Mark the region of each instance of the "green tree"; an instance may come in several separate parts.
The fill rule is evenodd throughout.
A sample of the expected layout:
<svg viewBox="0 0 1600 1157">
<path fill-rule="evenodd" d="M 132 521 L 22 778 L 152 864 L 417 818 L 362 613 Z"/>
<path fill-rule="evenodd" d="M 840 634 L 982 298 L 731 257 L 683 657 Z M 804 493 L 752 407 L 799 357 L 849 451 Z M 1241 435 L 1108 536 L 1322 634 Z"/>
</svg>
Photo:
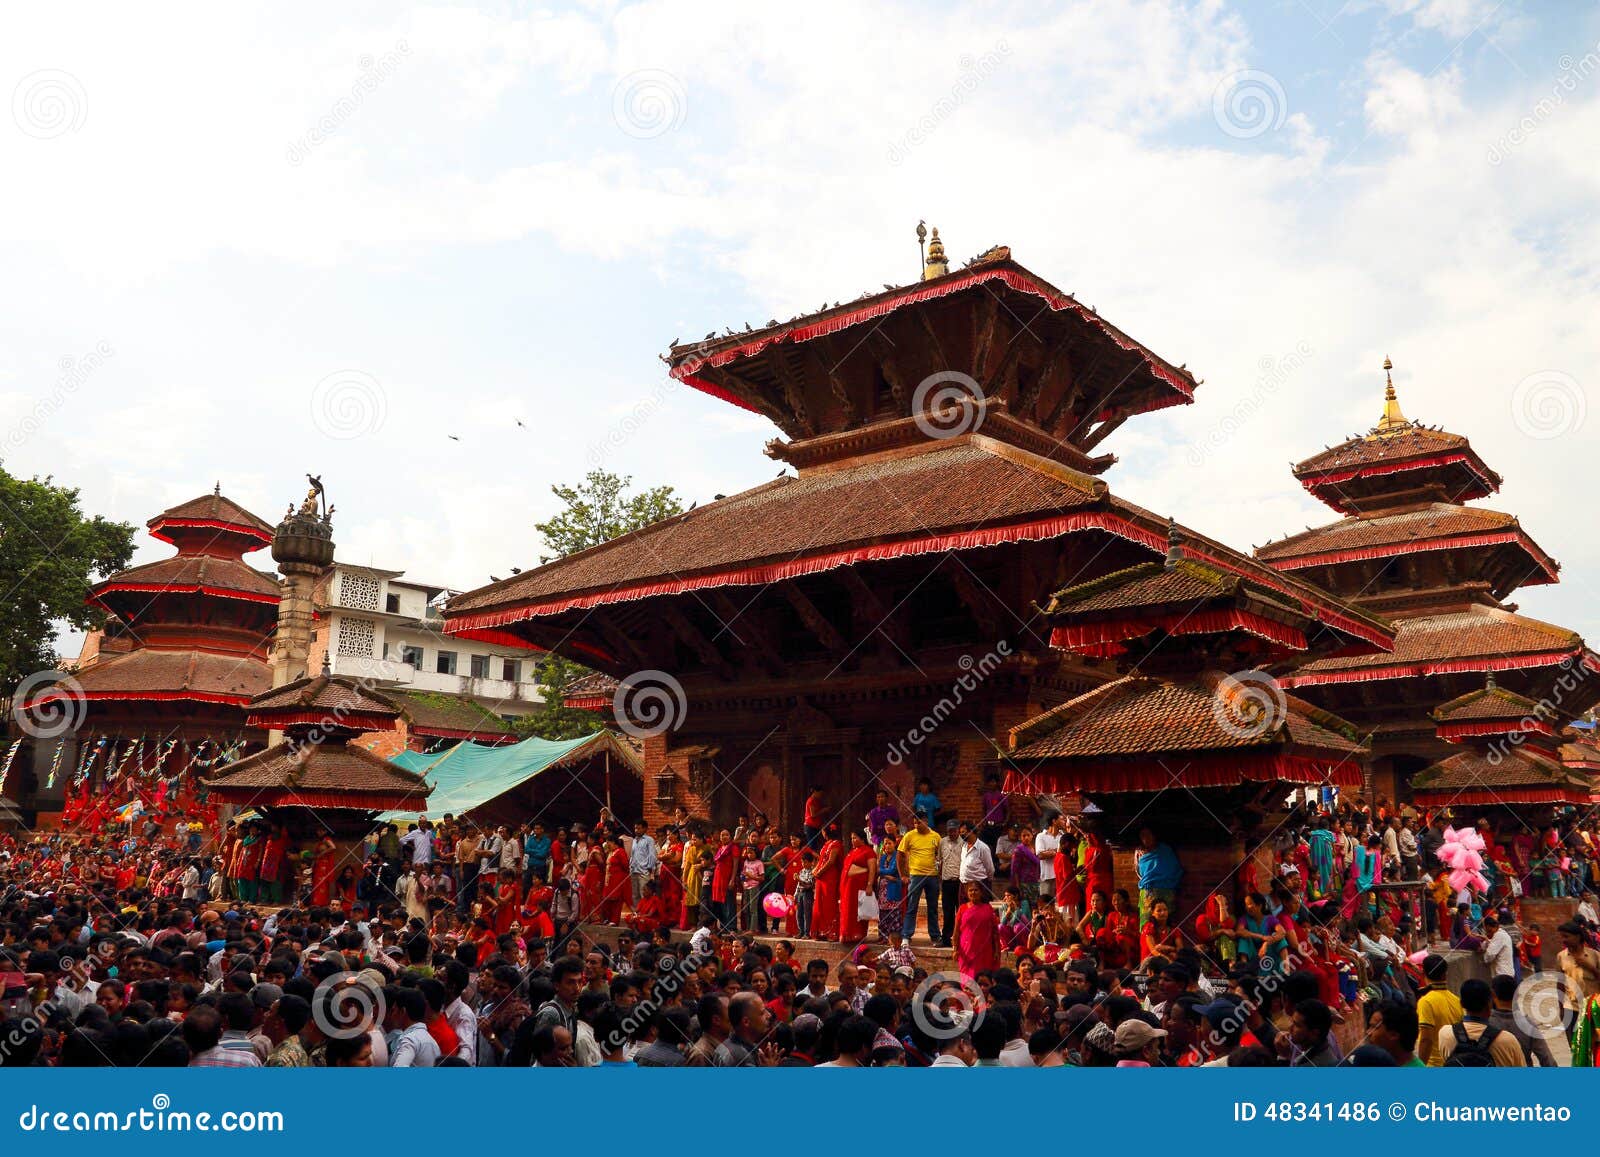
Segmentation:
<svg viewBox="0 0 1600 1157">
<path fill-rule="evenodd" d="M 5 613 L 0 616 L 0 687 L 9 692 L 26 675 L 57 665 L 59 658 L 54 647 L 55 630 L 62 622 L 82 631 L 100 626 L 105 614 L 85 604 L 89 589 L 100 578 L 125 567 L 132 556 L 135 527 L 98 517 L 86 518 L 78 504 L 78 490 L 55 485 L 51 477 L 19 479 L 0 469 L 0 590 L 5 591 Z"/>
<path fill-rule="evenodd" d="M 670 486 L 659 486 L 630 495 L 631 478 L 593 469 L 577 486 L 555 485 L 552 490 L 564 508 L 547 521 L 536 524 L 549 554 L 541 558 L 541 564 L 592 547 L 683 512 L 683 505 Z M 586 668 L 551 651 L 540 662 L 537 675 L 544 694 L 543 706 L 514 725 L 520 733 L 552 740 L 577 738 L 600 730 L 604 722 L 597 713 L 566 707 L 564 700 L 569 684 L 591 672 Z"/>
<path fill-rule="evenodd" d="M 551 490 L 564 505 L 564 509 L 550 519 L 535 526 L 542 536 L 549 554 L 541 558 L 541 564 L 595 546 L 683 512 L 683 507 L 671 486 L 660 486 L 634 494 L 626 493 L 633 479 L 596 469 L 591 471 L 578 486 L 554 485 Z"/>
</svg>

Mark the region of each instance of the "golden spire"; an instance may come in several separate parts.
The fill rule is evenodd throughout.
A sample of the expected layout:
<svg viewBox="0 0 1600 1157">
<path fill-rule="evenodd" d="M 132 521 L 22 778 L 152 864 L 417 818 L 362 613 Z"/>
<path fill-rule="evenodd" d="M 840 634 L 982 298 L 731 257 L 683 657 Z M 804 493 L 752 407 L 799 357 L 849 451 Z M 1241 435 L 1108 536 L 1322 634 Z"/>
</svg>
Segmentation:
<svg viewBox="0 0 1600 1157">
<path fill-rule="evenodd" d="M 927 280 L 947 274 L 949 269 L 944 247 L 939 237 L 939 230 L 935 227 L 932 229 L 923 271 L 922 279 Z"/>
<path fill-rule="evenodd" d="M 1383 365 L 1386 377 L 1385 402 L 1383 414 L 1373 431 L 1375 435 L 1394 433 L 1410 428 L 1411 424 L 1406 418 L 1401 410 L 1392 381 L 1392 361 L 1386 356 Z"/>
</svg>

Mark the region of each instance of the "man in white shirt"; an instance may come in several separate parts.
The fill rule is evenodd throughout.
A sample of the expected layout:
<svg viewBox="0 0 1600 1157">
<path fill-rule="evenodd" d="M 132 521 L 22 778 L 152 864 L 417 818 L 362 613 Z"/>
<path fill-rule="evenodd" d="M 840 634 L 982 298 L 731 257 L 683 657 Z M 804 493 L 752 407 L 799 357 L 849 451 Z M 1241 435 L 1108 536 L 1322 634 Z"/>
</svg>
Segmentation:
<svg viewBox="0 0 1600 1157">
<path fill-rule="evenodd" d="M 434 1067 L 440 1058 L 440 1049 L 426 1029 L 427 1004 L 422 992 L 413 987 L 398 991 L 391 1013 L 396 1024 L 402 1026 L 397 1036 L 392 1039 L 390 1054 L 389 1067 Z"/>
<path fill-rule="evenodd" d="M 1053 902 L 1056 882 L 1055 859 L 1060 847 L 1062 821 L 1059 813 L 1051 816 L 1047 825 L 1035 836 L 1034 849 L 1040 861 L 1039 868 L 1040 874 L 1039 885 L 1041 902 Z"/>
<path fill-rule="evenodd" d="M 420 867 L 432 863 L 434 834 L 432 823 L 423 817 L 417 826 L 412 827 L 400 841 L 401 848 L 409 854 L 409 862 Z"/>
<path fill-rule="evenodd" d="M 1514 975 L 1514 948 L 1509 934 L 1500 927 L 1497 916 L 1491 912 L 1484 915 L 1482 925 L 1486 938 L 1481 950 L 1482 955 L 1491 977 Z"/>
<path fill-rule="evenodd" d="M 946 824 L 946 834 L 941 838 L 937 854 L 941 886 L 941 936 L 939 947 L 950 947 L 955 917 L 961 901 L 960 892 L 960 866 L 964 843 L 958 832 L 957 820 L 949 820 Z"/>
<path fill-rule="evenodd" d="M 941 1043 L 938 1055 L 933 1061 L 930 1067 L 972 1067 L 977 1056 L 973 1043 L 970 1028 L 963 1028 L 958 1035 Z"/>
<path fill-rule="evenodd" d="M 959 873 L 960 884 L 980 883 L 986 894 L 992 896 L 994 869 L 993 857 L 987 845 L 979 839 L 976 830 L 968 828 L 964 834 Z"/>
</svg>

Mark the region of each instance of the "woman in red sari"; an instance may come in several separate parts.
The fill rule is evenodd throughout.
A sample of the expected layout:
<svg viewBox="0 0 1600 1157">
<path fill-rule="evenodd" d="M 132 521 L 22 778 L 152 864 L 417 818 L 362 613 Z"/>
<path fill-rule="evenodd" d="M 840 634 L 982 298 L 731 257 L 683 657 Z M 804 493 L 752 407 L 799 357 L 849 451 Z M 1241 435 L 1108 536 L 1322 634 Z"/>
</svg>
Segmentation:
<svg viewBox="0 0 1600 1157">
<path fill-rule="evenodd" d="M 1157 899 L 1150 903 L 1150 918 L 1141 929 L 1140 942 L 1141 959 L 1147 959 L 1152 956 L 1161 956 L 1170 961 L 1175 957 L 1176 952 L 1184 943 L 1184 938 L 1180 930 L 1170 926 L 1170 905 L 1164 899 Z"/>
<path fill-rule="evenodd" d="M 829 824 L 818 858 L 815 871 L 814 915 L 812 929 L 814 938 L 820 940 L 834 940 L 838 938 L 840 909 L 839 898 L 842 853 L 837 824 Z"/>
<path fill-rule="evenodd" d="M 739 847 L 733 841 L 731 831 L 723 830 L 718 835 L 716 848 L 712 856 L 712 870 L 710 895 L 713 911 L 721 927 L 725 929 L 734 929 L 737 923 L 734 902 L 736 877 L 742 859 Z"/>
<path fill-rule="evenodd" d="M 782 890 L 784 895 L 792 900 L 796 892 L 797 878 L 801 868 L 802 852 L 802 841 L 800 835 L 790 835 L 788 846 L 778 850 L 774 855 L 774 862 L 782 868 Z M 784 919 L 784 934 L 791 937 L 798 936 L 798 928 L 795 905 L 791 903 L 789 910 Z"/>
<path fill-rule="evenodd" d="M 333 901 L 334 883 L 340 866 L 337 845 L 328 835 L 324 835 L 317 844 L 313 852 L 312 886 L 310 903 L 312 907 L 328 907 Z"/>
<path fill-rule="evenodd" d="M 957 911 L 953 938 L 958 970 L 965 977 L 975 977 L 979 971 L 997 969 L 1000 963 L 998 918 L 981 884 L 971 883 L 966 886 L 967 900 Z"/>
<path fill-rule="evenodd" d="M 850 850 L 843 858 L 840 878 L 839 931 L 841 941 L 859 941 L 866 936 L 866 922 L 858 917 L 858 903 L 862 893 L 873 894 L 876 872 L 876 854 L 868 845 L 863 834 L 858 831 L 851 831 Z"/>
<path fill-rule="evenodd" d="M 276 904 L 282 898 L 281 885 L 287 847 L 287 836 L 281 827 L 275 827 L 264 841 L 263 856 L 260 871 L 260 898 L 263 903 Z"/>
<path fill-rule="evenodd" d="M 602 904 L 602 922 L 609 924 L 620 924 L 624 908 L 630 895 L 629 862 L 628 854 L 614 837 L 608 837 L 603 845 L 607 850 L 604 881 L 604 898 Z"/>
<path fill-rule="evenodd" d="M 1139 935 L 1137 912 L 1126 889 L 1116 889 L 1112 894 L 1112 908 L 1101 934 L 1102 961 L 1107 967 L 1122 968 L 1138 965 Z"/>
<path fill-rule="evenodd" d="M 658 886 L 661 914 L 660 923 L 669 928 L 679 928 L 680 924 L 683 895 L 682 869 L 683 845 L 681 838 L 675 830 L 670 832 L 667 839 L 658 856 L 659 867 Z"/>
<path fill-rule="evenodd" d="M 581 883 L 580 908 L 582 922 L 595 922 L 601 913 L 605 887 L 605 872 L 603 856 L 598 850 L 590 854 L 587 860 Z"/>
</svg>

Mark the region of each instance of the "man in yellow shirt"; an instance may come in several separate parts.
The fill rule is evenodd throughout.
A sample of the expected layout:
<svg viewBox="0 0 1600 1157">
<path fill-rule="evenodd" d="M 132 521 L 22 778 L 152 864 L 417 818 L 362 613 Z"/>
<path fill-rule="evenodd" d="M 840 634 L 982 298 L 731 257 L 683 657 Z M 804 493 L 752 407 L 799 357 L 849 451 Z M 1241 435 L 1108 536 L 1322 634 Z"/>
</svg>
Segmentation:
<svg viewBox="0 0 1600 1157">
<path fill-rule="evenodd" d="M 940 941 L 938 902 L 941 888 L 938 861 L 940 837 L 930 829 L 927 816 L 919 810 L 915 818 L 915 826 L 901 838 L 898 849 L 898 867 L 902 878 L 910 880 L 902 930 L 903 938 L 909 942 L 915 930 L 919 896 L 926 895 L 928 933 L 934 944 Z"/>
<path fill-rule="evenodd" d="M 1464 1014 L 1461 1002 L 1445 985 L 1448 968 L 1446 960 L 1438 954 L 1429 954 L 1423 961 L 1423 971 L 1427 986 L 1417 1003 L 1419 1030 L 1416 1052 L 1429 1067 L 1441 1067 L 1444 1059 L 1439 1047 L 1440 1029 L 1461 1021 Z"/>
</svg>

